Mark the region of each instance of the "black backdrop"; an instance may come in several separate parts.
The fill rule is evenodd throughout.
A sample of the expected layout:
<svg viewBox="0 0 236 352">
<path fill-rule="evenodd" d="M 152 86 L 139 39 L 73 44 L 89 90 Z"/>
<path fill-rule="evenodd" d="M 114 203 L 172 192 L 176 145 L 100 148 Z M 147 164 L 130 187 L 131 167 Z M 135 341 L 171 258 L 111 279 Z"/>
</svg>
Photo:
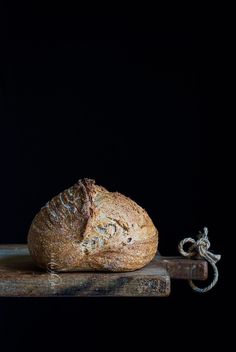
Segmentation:
<svg viewBox="0 0 236 352">
<path fill-rule="evenodd" d="M 4 33 L 1 96 L 1 220 L 1 243 L 26 243 L 28 229 L 34 215 L 47 200 L 83 177 L 93 178 L 108 189 L 126 194 L 147 210 L 160 232 L 160 252 L 166 255 L 176 255 L 179 240 L 189 234 L 194 235 L 206 225 L 213 233 L 216 226 L 210 210 L 212 206 L 209 188 L 210 173 L 209 166 L 209 106 L 210 96 L 208 64 L 210 60 L 211 50 L 207 38 L 208 32 L 203 33 L 158 25 L 153 17 L 140 18 L 124 16 L 77 16 L 63 12 L 47 14 L 35 11 L 23 17 L 8 11 L 2 20 Z M 172 296 L 166 300 L 155 299 L 0 299 L 4 337 L 14 332 L 13 347 L 25 340 L 27 334 L 36 338 L 35 331 L 42 328 L 44 336 L 51 338 L 50 346 L 73 343 L 102 346 L 108 334 L 123 348 L 123 338 L 115 336 L 121 328 L 117 322 L 122 318 L 122 332 L 129 339 L 129 333 L 139 336 L 148 324 L 150 336 L 155 336 L 156 329 L 162 333 L 181 329 L 180 321 L 185 322 L 190 319 L 190 324 L 184 324 L 186 334 L 190 334 L 194 323 L 190 316 L 207 308 L 214 317 L 220 286 L 203 297 L 192 293 L 186 282 L 173 283 Z M 219 249 L 219 239 L 215 236 L 213 246 Z M 87 341 L 76 341 L 78 335 L 86 337 Z M 41 347 L 46 343 L 43 338 L 36 343 Z M 153 341 L 146 338 L 146 349 Z M 156 316 L 155 323 L 149 323 L 150 319 Z"/>
</svg>

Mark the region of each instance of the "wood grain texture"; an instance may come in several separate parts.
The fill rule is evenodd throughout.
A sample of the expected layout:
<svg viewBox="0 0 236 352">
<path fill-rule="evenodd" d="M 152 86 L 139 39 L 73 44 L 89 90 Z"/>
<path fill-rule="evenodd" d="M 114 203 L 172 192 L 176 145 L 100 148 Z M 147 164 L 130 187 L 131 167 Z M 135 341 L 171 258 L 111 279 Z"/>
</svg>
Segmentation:
<svg viewBox="0 0 236 352">
<path fill-rule="evenodd" d="M 166 257 L 156 256 L 152 262 L 144 268 L 132 272 L 120 273 L 90 272 L 81 272 L 59 273 L 58 275 L 54 273 L 48 273 L 38 268 L 33 264 L 26 245 L 0 245 L 0 296 L 5 297 L 22 297 L 26 296 L 33 297 L 67 296 L 91 297 L 102 296 L 100 297 L 139 296 L 143 296 L 164 297 L 170 295 L 170 278 L 193 279 L 203 280 L 207 278 L 207 263 L 202 260 L 193 260 L 171 257 Z"/>
</svg>

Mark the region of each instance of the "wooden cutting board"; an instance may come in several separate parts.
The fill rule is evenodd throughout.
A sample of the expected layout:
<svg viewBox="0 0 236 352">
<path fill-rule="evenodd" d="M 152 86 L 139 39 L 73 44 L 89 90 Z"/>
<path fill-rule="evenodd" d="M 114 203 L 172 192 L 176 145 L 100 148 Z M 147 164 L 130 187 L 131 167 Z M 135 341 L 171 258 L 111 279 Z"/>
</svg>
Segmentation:
<svg viewBox="0 0 236 352">
<path fill-rule="evenodd" d="M 38 268 L 33 264 L 26 245 L 18 244 L 13 244 L 9 245 L 0 245 L 0 296 L 5 297 L 43 297 L 58 296 L 77 297 L 114 296 L 149 296 L 162 297 L 170 295 L 171 283 L 171 278 L 176 279 L 183 279 L 206 280 L 208 274 L 207 262 L 199 259 L 185 259 L 178 257 L 170 257 L 156 256 L 150 264 L 143 268 L 134 272 L 120 273 L 90 272 L 58 273 L 48 273 Z"/>
</svg>

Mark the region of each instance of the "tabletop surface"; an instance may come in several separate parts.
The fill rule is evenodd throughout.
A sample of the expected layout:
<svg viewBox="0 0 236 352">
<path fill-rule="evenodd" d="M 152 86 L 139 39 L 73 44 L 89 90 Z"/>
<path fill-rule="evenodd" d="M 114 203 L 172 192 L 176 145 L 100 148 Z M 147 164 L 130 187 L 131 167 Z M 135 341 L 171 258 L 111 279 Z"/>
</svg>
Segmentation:
<svg viewBox="0 0 236 352">
<path fill-rule="evenodd" d="M 27 245 L 21 244 L 0 245 L 0 296 L 5 297 L 54 297 L 59 296 L 72 297 L 94 297 L 98 296 L 102 297 L 107 296 L 115 297 L 122 296 L 148 296 L 164 297 L 170 295 L 171 285 L 171 279 L 186 279 L 203 280 L 207 279 L 207 261 L 196 259 L 186 259 L 179 257 L 170 257 L 156 256 L 148 265 L 141 269 L 131 272 L 119 273 L 97 272 L 48 273 L 36 267 L 33 262 L 28 251 Z"/>
</svg>

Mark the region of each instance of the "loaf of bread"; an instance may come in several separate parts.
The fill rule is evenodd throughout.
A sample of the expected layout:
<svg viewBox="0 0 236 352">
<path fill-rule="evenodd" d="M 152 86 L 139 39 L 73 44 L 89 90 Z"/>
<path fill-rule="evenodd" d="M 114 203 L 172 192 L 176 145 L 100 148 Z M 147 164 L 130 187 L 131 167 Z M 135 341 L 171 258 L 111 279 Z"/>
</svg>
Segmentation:
<svg viewBox="0 0 236 352">
<path fill-rule="evenodd" d="M 53 198 L 39 212 L 35 217 L 31 225 L 28 236 L 28 247 L 31 255 L 36 265 L 47 270 L 52 269 L 59 271 L 110 271 L 114 272 L 131 271 L 141 268 L 150 262 L 157 251 L 158 239 L 158 232 L 146 211 L 130 199 L 117 192 L 109 192 L 104 188 L 95 184 L 94 180 L 86 179 L 81 179 L 74 185 Z"/>
</svg>

